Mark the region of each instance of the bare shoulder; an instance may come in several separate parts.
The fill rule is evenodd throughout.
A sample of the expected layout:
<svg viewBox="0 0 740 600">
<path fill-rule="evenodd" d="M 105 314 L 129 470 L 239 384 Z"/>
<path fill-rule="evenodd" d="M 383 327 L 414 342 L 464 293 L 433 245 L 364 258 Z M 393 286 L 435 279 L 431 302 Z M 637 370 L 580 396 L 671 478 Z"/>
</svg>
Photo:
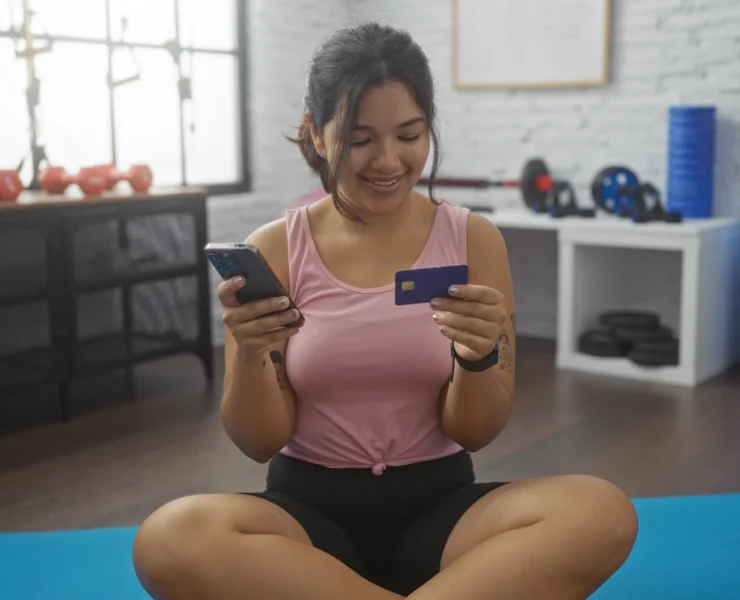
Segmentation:
<svg viewBox="0 0 740 600">
<path fill-rule="evenodd" d="M 467 224 L 467 253 L 472 266 L 477 264 L 484 268 L 489 267 L 504 267 L 508 269 L 508 259 L 505 239 L 497 226 L 483 215 L 471 211 L 468 215 Z"/>
<path fill-rule="evenodd" d="M 288 253 L 287 226 L 285 218 L 281 218 L 261 226 L 248 236 L 245 242 L 258 248 L 285 288 L 289 291 L 289 270 Z"/>
</svg>

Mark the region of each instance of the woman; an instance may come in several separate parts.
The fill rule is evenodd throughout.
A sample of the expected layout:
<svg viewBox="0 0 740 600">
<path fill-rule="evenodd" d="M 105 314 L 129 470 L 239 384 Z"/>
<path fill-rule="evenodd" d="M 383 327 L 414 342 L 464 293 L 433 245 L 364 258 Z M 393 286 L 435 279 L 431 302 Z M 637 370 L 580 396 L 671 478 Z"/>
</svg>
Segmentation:
<svg viewBox="0 0 740 600">
<path fill-rule="evenodd" d="M 141 582 L 153 597 L 162 599 L 387 600 L 406 596 L 420 600 L 585 599 L 625 561 L 636 538 L 636 517 L 630 499 L 608 482 L 585 476 L 555 477 L 509 483 L 475 483 L 470 453 L 485 447 L 502 431 L 510 416 L 514 397 L 515 305 L 505 245 L 500 233 L 487 219 L 414 190 L 434 146 L 432 175 L 438 164 L 432 77 L 424 53 L 406 33 L 371 23 L 337 32 L 312 58 L 305 99 L 305 116 L 297 141 L 305 158 L 330 193 L 318 202 L 293 210 L 248 238 L 264 255 L 306 318 L 302 327 L 288 327 L 298 317 L 276 298 L 239 306 L 233 294 L 245 282 L 237 278 L 219 286 L 226 331 L 226 367 L 221 416 L 227 433 L 246 455 L 259 463 L 270 462 L 266 491 L 259 493 L 187 497 L 163 506 L 143 523 L 135 541 L 134 562 Z M 393 276 L 401 269 L 468 263 L 469 282 L 431 305 L 395 306 Z"/>
</svg>

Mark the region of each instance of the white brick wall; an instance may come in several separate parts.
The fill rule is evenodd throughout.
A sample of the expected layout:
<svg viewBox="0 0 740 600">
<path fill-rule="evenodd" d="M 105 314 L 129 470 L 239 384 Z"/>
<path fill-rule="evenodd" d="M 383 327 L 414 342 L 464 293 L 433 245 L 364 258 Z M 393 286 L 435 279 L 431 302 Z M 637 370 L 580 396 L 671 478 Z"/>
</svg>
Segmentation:
<svg viewBox="0 0 740 600">
<path fill-rule="evenodd" d="M 526 158 L 543 155 L 556 173 L 569 178 L 575 183 L 580 202 L 590 204 L 588 189 L 592 176 L 606 164 L 626 163 L 644 179 L 665 187 L 666 106 L 681 102 L 717 104 L 719 111 L 719 125 L 716 214 L 740 216 L 740 17 L 740 3 L 736 0 L 622 0 L 613 4 L 613 81 L 608 87 L 593 89 L 522 91 L 457 91 L 451 86 L 450 0 L 289 0 L 250 1 L 250 66 L 252 163 L 256 192 L 243 196 L 213 199 L 210 204 L 210 239 L 242 239 L 294 198 L 316 186 L 296 149 L 282 138 L 299 119 L 304 78 L 310 54 L 322 39 L 346 23 L 375 19 L 409 30 L 429 55 L 437 82 L 443 152 L 443 173 L 492 177 L 517 175 Z M 554 241 L 546 235 L 507 232 L 518 298 L 522 332 L 550 337 L 555 335 L 555 311 L 552 301 L 556 286 Z M 499 206 L 521 202 L 514 190 L 497 190 L 483 193 L 454 192 L 454 200 L 478 199 Z M 219 306 L 214 304 L 215 343 L 222 342 Z M 657 307 L 670 305 L 671 298 L 650 298 Z"/>
<path fill-rule="evenodd" d="M 567 177 L 575 184 L 581 204 L 592 204 L 588 189 L 593 176 L 606 164 L 629 164 L 642 178 L 665 190 L 666 166 L 666 114 L 668 105 L 683 103 L 716 104 L 719 110 L 715 214 L 740 216 L 740 2 L 736 0 L 614 0 L 612 83 L 604 88 L 524 91 L 457 91 L 452 87 L 450 26 L 451 4 L 450 0 L 354 0 L 354 20 L 374 19 L 408 30 L 427 52 L 436 77 L 443 155 L 442 172 L 460 176 L 483 177 L 516 176 L 528 157 L 543 156 L 557 174 Z M 552 235 L 539 233 L 503 230 L 509 247 L 517 298 L 520 332 L 545 337 L 555 337 L 556 246 Z M 676 321 L 675 300 L 680 274 L 677 261 L 651 260 L 634 282 L 634 306 L 657 308 L 672 325 Z M 470 192 L 445 190 L 446 195 L 460 201 L 472 200 L 498 206 L 521 204 L 519 194 L 513 190 Z M 641 279 L 664 282 L 660 287 L 639 284 Z"/>
<path fill-rule="evenodd" d="M 666 107 L 678 103 L 706 103 L 718 105 L 719 119 L 716 215 L 740 214 L 740 2 L 734 0 L 623 0 L 613 2 L 613 82 L 607 87 L 592 89 L 516 91 L 459 91 L 452 88 L 450 23 L 451 4 L 450 0 L 355 0 L 355 19 L 374 19 L 409 30 L 430 57 L 437 83 L 444 156 L 443 171 L 456 175 L 489 176 L 516 175 L 528 156 L 544 156 L 555 172 L 570 178 L 576 184 L 580 202 L 591 204 L 588 188 L 592 177 L 606 164 L 627 163 L 643 178 L 664 188 L 666 173 Z M 497 190 L 480 195 L 495 204 L 519 200 L 517 193 Z"/>
</svg>

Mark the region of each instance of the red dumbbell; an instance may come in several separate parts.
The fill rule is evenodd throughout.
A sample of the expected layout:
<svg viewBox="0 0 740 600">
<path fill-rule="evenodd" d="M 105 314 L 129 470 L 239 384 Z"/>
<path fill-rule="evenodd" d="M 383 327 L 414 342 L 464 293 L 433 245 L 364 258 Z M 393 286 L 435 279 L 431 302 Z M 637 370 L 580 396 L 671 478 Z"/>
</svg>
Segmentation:
<svg viewBox="0 0 740 600">
<path fill-rule="evenodd" d="M 0 170 L 0 201 L 15 201 L 23 190 L 23 184 L 17 171 L 13 170 Z"/>
<path fill-rule="evenodd" d="M 63 167 L 49 166 L 39 175 L 39 182 L 41 186 L 47 193 L 54 194 L 64 194 L 70 185 L 78 185 L 86 196 L 100 195 L 108 188 L 108 178 L 105 171 L 97 167 L 86 167 L 81 169 L 77 175 L 69 175 Z"/>
<path fill-rule="evenodd" d="M 114 189 L 119 182 L 126 181 L 135 192 L 145 192 L 150 189 L 153 181 L 153 174 L 151 168 L 145 164 L 133 164 L 127 172 L 121 172 L 116 170 L 113 164 L 97 165 L 105 172 L 108 179 L 108 190 Z"/>
</svg>

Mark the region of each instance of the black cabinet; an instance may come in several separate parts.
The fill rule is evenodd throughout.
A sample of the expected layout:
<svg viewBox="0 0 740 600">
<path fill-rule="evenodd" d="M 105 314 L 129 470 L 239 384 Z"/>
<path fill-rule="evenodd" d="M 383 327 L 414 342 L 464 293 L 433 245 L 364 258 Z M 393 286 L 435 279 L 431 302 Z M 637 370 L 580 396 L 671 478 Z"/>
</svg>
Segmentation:
<svg viewBox="0 0 740 600">
<path fill-rule="evenodd" d="M 84 200 L 23 196 L 21 204 L 0 205 L 0 402 L 11 393 L 45 384 L 56 386 L 61 417 L 67 419 L 69 397 L 75 380 L 105 368 L 123 368 L 129 374 L 136 363 L 177 353 L 193 353 L 201 359 L 208 381 L 213 377 L 209 280 L 208 266 L 202 250 L 206 242 L 207 228 L 206 193 L 197 189 L 179 189 L 144 195 L 116 195 Z"/>
</svg>

